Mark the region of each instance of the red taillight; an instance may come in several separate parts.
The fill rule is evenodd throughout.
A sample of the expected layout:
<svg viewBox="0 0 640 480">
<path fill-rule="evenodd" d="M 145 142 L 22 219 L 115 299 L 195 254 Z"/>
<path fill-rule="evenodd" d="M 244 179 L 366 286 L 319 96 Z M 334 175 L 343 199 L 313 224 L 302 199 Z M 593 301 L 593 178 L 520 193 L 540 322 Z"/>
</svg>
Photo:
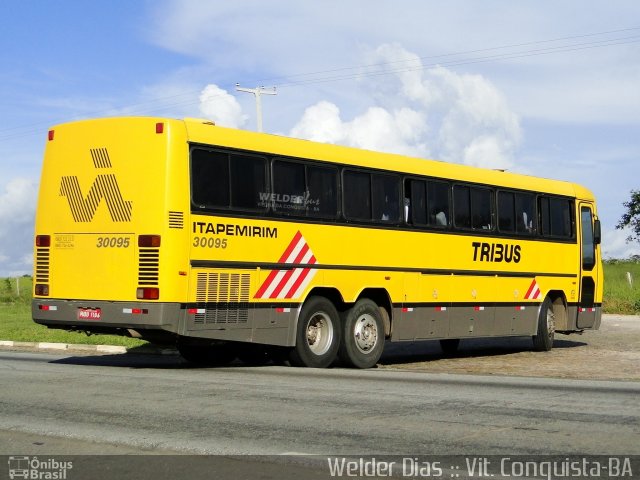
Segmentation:
<svg viewBox="0 0 640 480">
<path fill-rule="evenodd" d="M 137 288 L 137 299 L 146 300 L 159 300 L 159 288 L 155 287 L 145 287 L 143 288 Z"/>
<path fill-rule="evenodd" d="M 54 132 L 55 134 L 54 130 L 49 130 L 48 133 L 48 139 L 49 141 L 53 141 L 54 139 Z"/>
<path fill-rule="evenodd" d="M 37 235 L 35 241 L 37 247 L 50 247 L 51 242 L 51 238 L 50 235 Z"/>
<path fill-rule="evenodd" d="M 47 284 L 36 284 L 34 290 L 35 295 L 40 296 L 49 296 L 49 285 Z"/>
<path fill-rule="evenodd" d="M 138 247 L 148 247 L 155 248 L 160 247 L 161 243 L 161 235 L 138 235 Z"/>
<path fill-rule="evenodd" d="M 164 123 L 160 122 L 157 122 L 155 128 L 156 134 L 162 134 L 164 131 Z"/>
</svg>

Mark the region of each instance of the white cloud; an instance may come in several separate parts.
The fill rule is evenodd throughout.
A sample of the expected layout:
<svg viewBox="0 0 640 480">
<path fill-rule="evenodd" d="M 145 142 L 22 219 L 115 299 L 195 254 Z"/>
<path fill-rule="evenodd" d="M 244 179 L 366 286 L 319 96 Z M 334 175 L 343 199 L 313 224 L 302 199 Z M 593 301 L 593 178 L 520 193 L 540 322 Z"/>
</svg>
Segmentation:
<svg viewBox="0 0 640 480">
<path fill-rule="evenodd" d="M 5 186 L 5 191 L 0 194 L 0 276 L 30 273 L 32 268 L 33 227 L 37 192 L 37 185 L 35 181 L 25 178 L 13 178 Z"/>
<path fill-rule="evenodd" d="M 249 116 L 242 113 L 242 109 L 236 98 L 224 90 L 215 85 L 211 84 L 205 87 L 200 95 L 200 112 L 208 119 L 212 120 L 218 125 L 233 128 L 241 128 L 246 122 Z"/>
<path fill-rule="evenodd" d="M 408 108 L 403 108 L 394 112 L 390 112 L 380 107 L 371 107 L 363 114 L 350 121 L 342 121 L 339 109 L 335 104 L 326 101 L 322 101 L 306 109 L 302 118 L 291 130 L 291 136 L 322 142 L 342 144 L 360 148 L 413 155 L 425 155 L 425 146 L 420 143 L 420 134 L 427 128 L 424 119 L 420 113 Z"/>
<path fill-rule="evenodd" d="M 385 44 L 375 50 L 368 61 L 382 62 L 383 68 L 394 70 L 400 61 L 404 68 L 370 85 L 376 105 L 350 120 L 341 119 L 339 107 L 327 101 L 321 101 L 306 109 L 304 115 L 291 131 L 292 136 L 376 150 L 420 156 L 431 156 L 443 160 L 477 166 L 507 169 L 513 167 L 513 155 L 521 141 L 522 134 L 517 115 L 511 111 L 504 97 L 491 82 L 479 75 L 462 75 L 441 67 L 422 71 L 420 58 L 397 44 Z M 407 65 L 417 70 L 406 70 Z"/>
</svg>

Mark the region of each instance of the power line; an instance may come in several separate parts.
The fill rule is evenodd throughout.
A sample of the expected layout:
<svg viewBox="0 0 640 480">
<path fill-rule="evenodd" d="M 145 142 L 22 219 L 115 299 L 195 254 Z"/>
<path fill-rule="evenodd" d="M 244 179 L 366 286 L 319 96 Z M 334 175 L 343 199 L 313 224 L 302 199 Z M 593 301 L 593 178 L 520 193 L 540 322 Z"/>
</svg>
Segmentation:
<svg viewBox="0 0 640 480">
<path fill-rule="evenodd" d="M 469 58 L 468 56 L 479 53 L 511 49 L 614 34 L 625 32 L 638 31 L 640 27 L 629 28 L 561 37 L 550 39 L 478 49 L 371 64 L 366 64 L 277 77 L 256 82 L 260 84 L 274 84 L 274 80 L 283 80 L 283 83 L 275 83 L 278 88 L 291 88 L 315 84 L 342 81 L 430 69 L 438 66 L 450 67 L 553 54 L 636 43 L 640 41 L 640 35 L 603 39 L 580 43 L 569 43 L 541 48 L 499 53 Z M 162 102 L 185 97 L 192 97 L 200 94 L 201 90 L 172 95 L 108 110 L 87 112 L 86 116 L 103 116 L 114 110 L 126 110 L 133 114 L 147 114 L 198 104 L 199 100 L 176 101 L 162 106 Z M 0 140 L 6 140 L 41 133 L 40 126 L 50 126 L 49 122 L 40 122 L 33 124 L 0 129 Z M 467 58 L 452 59 L 448 61 L 415 65 L 416 61 L 432 60 L 466 55 Z M 401 64 L 407 67 L 386 68 Z M 376 71 L 365 71 L 373 68 L 379 69 Z M 208 97 L 213 98 L 224 94 Z M 19 133 L 15 130 L 25 130 Z M 297 81 L 293 78 L 302 78 Z"/>
<path fill-rule="evenodd" d="M 438 66 L 447 67 L 489 62 L 500 60 L 507 60 L 558 53 L 562 53 L 574 51 L 635 43 L 640 42 L 640 35 L 616 39 L 609 39 L 601 41 L 551 47 L 540 49 L 527 50 L 519 52 L 510 52 L 473 58 L 453 60 L 446 62 L 437 62 L 416 66 L 370 72 L 361 72 L 296 81 L 287 83 L 277 84 L 277 88 L 282 88 L 328 82 L 393 74 L 414 71 L 424 70 Z M 407 63 L 426 58 L 436 58 L 434 57 L 419 57 L 414 59 L 374 64 L 366 67 L 384 67 L 402 62 Z M 348 67 L 353 70 L 358 67 Z"/>
<path fill-rule="evenodd" d="M 592 37 L 624 32 L 640 30 L 640 27 L 629 27 L 631 28 L 620 29 L 594 33 L 568 36 L 551 39 L 499 46 L 480 49 L 470 50 L 418 57 L 415 59 L 408 59 L 379 63 L 345 67 L 314 72 L 301 73 L 261 80 L 259 83 L 270 84 L 278 84 L 278 80 L 286 80 L 297 77 L 327 74 L 336 72 L 391 65 L 419 60 L 425 60 L 472 54 L 497 50 L 549 43 L 580 38 Z"/>
</svg>

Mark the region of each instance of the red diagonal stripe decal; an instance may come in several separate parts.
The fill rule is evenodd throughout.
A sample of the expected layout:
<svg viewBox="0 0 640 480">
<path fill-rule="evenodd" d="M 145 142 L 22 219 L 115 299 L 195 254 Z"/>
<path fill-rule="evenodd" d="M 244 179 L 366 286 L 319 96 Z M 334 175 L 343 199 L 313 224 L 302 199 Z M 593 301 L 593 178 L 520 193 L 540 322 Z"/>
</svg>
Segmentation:
<svg viewBox="0 0 640 480">
<path fill-rule="evenodd" d="M 286 260 L 290 255 L 299 241 L 301 239 L 302 235 L 300 231 L 298 231 L 283 254 L 278 262 L 279 263 L 285 263 Z"/>
<path fill-rule="evenodd" d="M 289 244 L 277 263 L 284 264 L 294 264 L 299 263 L 309 249 L 308 245 L 305 242 L 300 251 L 293 260 L 287 261 L 302 238 L 302 233 L 298 230 L 291 242 Z M 261 298 L 271 286 L 279 272 L 283 270 L 272 270 L 264 281 L 255 295 L 254 298 Z M 293 273 L 294 269 L 287 271 L 279 283 L 275 291 L 270 294 L 270 298 L 274 298 L 282 290 Z"/>
<path fill-rule="evenodd" d="M 526 294 L 525 295 L 525 299 L 530 299 L 530 296 L 533 291 L 536 287 L 537 283 L 535 279 L 536 278 L 534 278 Z"/>
<path fill-rule="evenodd" d="M 271 293 L 270 298 L 277 298 L 278 294 L 280 293 L 287 283 L 293 274 L 296 269 L 291 269 L 286 272 L 284 276 L 280 281 L 278 285 L 275 290 Z M 292 263 L 295 264 L 300 264 L 302 260 L 308 251 L 309 249 L 308 245 L 305 243 L 296 257 Z"/>
<path fill-rule="evenodd" d="M 291 298 L 296 292 L 311 270 L 310 268 L 305 268 L 299 277 L 289 290 L 285 296 L 285 298 Z M 312 256 L 308 263 L 308 264 L 312 265 L 316 263 L 315 256 Z"/>
</svg>

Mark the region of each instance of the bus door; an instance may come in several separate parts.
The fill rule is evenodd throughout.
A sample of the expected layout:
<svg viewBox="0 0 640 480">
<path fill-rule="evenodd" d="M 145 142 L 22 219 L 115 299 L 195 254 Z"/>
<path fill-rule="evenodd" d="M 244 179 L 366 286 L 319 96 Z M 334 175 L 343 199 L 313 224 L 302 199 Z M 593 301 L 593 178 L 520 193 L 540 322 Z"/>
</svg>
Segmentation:
<svg viewBox="0 0 640 480">
<path fill-rule="evenodd" d="M 577 323 L 577 328 L 589 328 L 594 327 L 596 320 L 595 295 L 597 290 L 598 272 L 598 265 L 596 251 L 596 246 L 599 241 L 600 232 L 599 223 L 594 217 L 592 204 L 586 203 L 580 203 L 579 227 L 581 242 L 581 256 L 579 301 Z"/>
</svg>

